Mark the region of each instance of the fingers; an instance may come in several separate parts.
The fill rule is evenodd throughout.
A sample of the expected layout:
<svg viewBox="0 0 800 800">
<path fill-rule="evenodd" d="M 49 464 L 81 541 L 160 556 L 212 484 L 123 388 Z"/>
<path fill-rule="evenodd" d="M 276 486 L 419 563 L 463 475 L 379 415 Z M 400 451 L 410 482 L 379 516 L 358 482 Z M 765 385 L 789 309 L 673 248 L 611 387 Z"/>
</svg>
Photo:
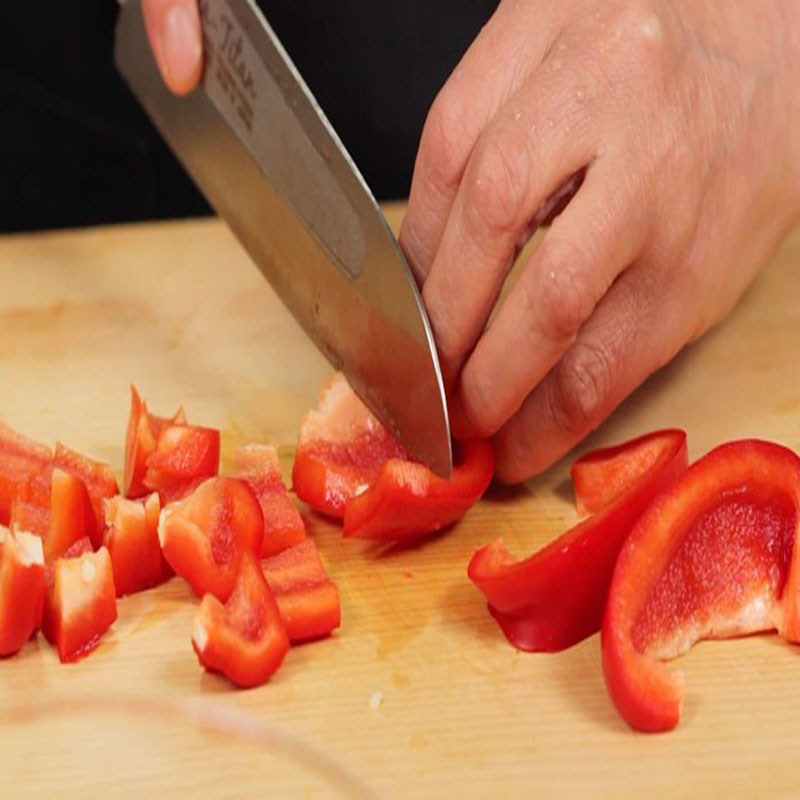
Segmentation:
<svg viewBox="0 0 800 800">
<path fill-rule="evenodd" d="M 563 358 L 526 400 L 518 412 L 500 431 L 495 438 L 497 453 L 497 476 L 504 482 L 519 482 L 546 469 L 605 419 L 627 395 L 676 354 L 688 337 L 689 322 L 695 314 L 686 301 L 676 302 L 677 290 L 668 284 L 669 276 L 657 283 L 652 280 L 653 270 L 639 264 L 624 273 L 599 305 Z"/>
<path fill-rule="evenodd" d="M 423 292 L 446 377 L 454 377 L 483 330 L 517 248 L 541 205 L 569 178 L 593 160 L 595 139 L 584 107 L 544 63 L 542 70 L 503 107 L 477 142 L 466 169 Z"/>
<path fill-rule="evenodd" d="M 593 168 L 588 173 L 583 186 L 554 224 L 514 285 L 495 318 L 481 338 L 465 365 L 460 378 L 461 436 L 486 436 L 494 434 L 519 408 L 527 397 L 574 342 L 579 331 L 620 273 L 635 260 L 642 245 L 645 232 L 642 218 L 633 199 L 614 177 Z"/>
<path fill-rule="evenodd" d="M 482 131 L 499 109 L 540 63 L 554 34 L 555 24 L 552 13 L 542 13 L 535 27 L 521 25 L 513 4 L 502 3 L 471 46 L 442 89 L 431 107 L 423 131 L 418 151 L 406 214 L 399 237 L 401 245 L 420 284 L 424 283 L 431 266 L 470 154 Z"/>
<path fill-rule="evenodd" d="M 165 83 L 172 92 L 179 95 L 188 94 L 198 85 L 202 69 L 202 41 L 197 0 L 143 0 L 143 12 L 148 36 L 160 71 Z"/>
</svg>

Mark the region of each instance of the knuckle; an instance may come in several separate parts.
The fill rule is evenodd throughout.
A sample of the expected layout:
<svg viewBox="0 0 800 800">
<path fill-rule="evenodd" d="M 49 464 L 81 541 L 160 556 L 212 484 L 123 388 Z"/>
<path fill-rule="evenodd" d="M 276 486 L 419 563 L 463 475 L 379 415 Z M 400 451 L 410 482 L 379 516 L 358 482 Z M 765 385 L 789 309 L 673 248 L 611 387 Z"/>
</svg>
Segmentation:
<svg viewBox="0 0 800 800">
<path fill-rule="evenodd" d="M 614 29 L 620 47 L 620 52 L 639 73 L 645 72 L 648 66 L 661 63 L 666 49 L 666 33 L 661 4 L 653 0 L 624 0 L 618 7 Z"/>
<path fill-rule="evenodd" d="M 501 127 L 485 136 L 476 147 L 466 198 L 468 213 L 474 216 L 468 221 L 476 223 L 478 228 L 488 228 L 493 231 L 512 232 L 526 221 L 526 200 L 529 193 L 530 173 L 527 145 L 512 128 Z"/>
<path fill-rule="evenodd" d="M 458 185 L 469 150 L 470 139 L 468 127 L 465 118 L 465 112 L 459 100 L 453 97 L 452 91 L 446 85 L 438 94 L 431 107 L 423 129 L 419 150 L 422 165 L 436 185 L 453 188 Z"/>
<path fill-rule="evenodd" d="M 552 418 L 560 429 L 570 432 L 582 431 L 599 421 L 611 396 L 614 375 L 613 360 L 608 350 L 600 346 L 584 344 L 574 346 L 564 357 L 554 371 L 549 398 L 549 407 Z"/>
<path fill-rule="evenodd" d="M 596 300 L 588 277 L 590 260 L 577 246 L 564 242 L 554 243 L 545 241 L 536 281 L 525 282 L 525 302 L 528 312 L 525 316 L 532 328 L 531 333 L 537 338 L 543 336 L 554 341 L 571 341 L 594 308 Z"/>
</svg>

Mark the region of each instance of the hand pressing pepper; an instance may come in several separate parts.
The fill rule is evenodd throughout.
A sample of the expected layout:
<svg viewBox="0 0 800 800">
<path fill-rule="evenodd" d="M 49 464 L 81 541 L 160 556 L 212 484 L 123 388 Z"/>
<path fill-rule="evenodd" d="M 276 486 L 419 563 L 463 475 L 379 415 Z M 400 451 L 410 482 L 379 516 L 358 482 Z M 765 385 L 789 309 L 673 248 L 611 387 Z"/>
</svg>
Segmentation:
<svg viewBox="0 0 800 800">
<path fill-rule="evenodd" d="M 686 652 L 697 640 L 738 636 L 775 628 L 788 641 L 800 642 L 800 457 L 779 445 L 755 440 L 724 444 L 696 462 L 665 492 L 657 498 L 637 523 L 620 552 L 608 596 L 602 633 L 603 669 L 608 690 L 621 715 L 632 727 L 646 732 L 672 729 L 679 721 L 683 699 L 683 676 L 658 663 Z"/>
</svg>

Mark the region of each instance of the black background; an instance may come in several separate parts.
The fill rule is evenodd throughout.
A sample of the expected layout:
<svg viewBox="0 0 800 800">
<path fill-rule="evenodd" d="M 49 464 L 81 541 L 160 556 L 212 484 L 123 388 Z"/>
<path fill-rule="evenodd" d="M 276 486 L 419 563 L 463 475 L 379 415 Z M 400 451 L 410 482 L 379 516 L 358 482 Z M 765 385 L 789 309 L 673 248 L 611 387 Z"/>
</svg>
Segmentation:
<svg viewBox="0 0 800 800">
<path fill-rule="evenodd" d="M 208 208 L 136 104 L 112 65 L 113 29 L 118 8 L 112 0 L 70 0 L 42 3 L 5 1 L 0 6 L 0 109 L 0 231 L 14 231 L 208 213 Z M 495 7 L 496 0 L 261 0 L 260 5 L 379 199 L 407 196 L 416 148 L 427 109 L 442 83 Z"/>
</svg>

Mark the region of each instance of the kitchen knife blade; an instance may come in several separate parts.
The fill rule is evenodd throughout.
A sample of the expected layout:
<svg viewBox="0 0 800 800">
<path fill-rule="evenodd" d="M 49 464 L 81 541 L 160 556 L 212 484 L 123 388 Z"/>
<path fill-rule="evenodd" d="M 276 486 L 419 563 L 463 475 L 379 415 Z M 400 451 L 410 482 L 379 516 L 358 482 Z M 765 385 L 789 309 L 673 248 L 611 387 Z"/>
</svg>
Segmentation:
<svg viewBox="0 0 800 800">
<path fill-rule="evenodd" d="M 336 369 L 341 369 L 366 405 L 396 435 L 412 455 L 446 478 L 452 473 L 452 454 L 447 409 L 437 354 L 427 316 L 411 272 L 371 192 L 261 12 L 252 0 L 201 0 L 200 9 L 205 61 L 200 87 L 185 98 L 176 98 L 164 86 L 147 40 L 140 0 L 123 1 L 116 29 L 115 58 L 119 70 L 159 130 L 211 204 L 223 218 L 295 317 Z"/>
</svg>

